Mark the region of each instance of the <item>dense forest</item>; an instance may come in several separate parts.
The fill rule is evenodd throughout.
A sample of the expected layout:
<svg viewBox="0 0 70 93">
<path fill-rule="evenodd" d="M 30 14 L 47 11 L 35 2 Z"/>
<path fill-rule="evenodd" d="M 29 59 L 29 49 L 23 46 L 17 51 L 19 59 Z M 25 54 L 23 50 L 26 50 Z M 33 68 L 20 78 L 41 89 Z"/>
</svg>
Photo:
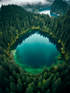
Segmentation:
<svg viewBox="0 0 70 93">
<path fill-rule="evenodd" d="M 62 15 L 66 13 L 70 8 L 70 7 L 65 1 L 59 0 L 54 0 L 53 4 L 51 6 L 51 11 L 57 14 Z"/>
<path fill-rule="evenodd" d="M 28 12 L 19 6 L 15 5 L 9 5 L 7 6 L 2 6 L 0 10 L 0 92 L 3 93 L 70 93 L 70 58 L 70 9 L 65 15 L 55 18 L 56 17 L 51 17 L 48 15 L 43 15 L 45 14 L 39 15 L 41 14 L 36 14 Z M 29 74 L 22 69 L 19 65 L 14 62 L 13 57 L 10 57 L 10 55 L 11 47 L 18 38 L 21 35 L 27 32 L 30 29 L 40 29 L 45 32 L 50 34 L 53 38 L 56 38 L 61 45 L 61 54 L 64 55 L 65 59 L 63 63 L 62 64 L 58 64 L 56 67 L 52 65 L 49 70 L 45 67 L 44 67 L 43 71 L 39 74 L 35 75 Z"/>
</svg>

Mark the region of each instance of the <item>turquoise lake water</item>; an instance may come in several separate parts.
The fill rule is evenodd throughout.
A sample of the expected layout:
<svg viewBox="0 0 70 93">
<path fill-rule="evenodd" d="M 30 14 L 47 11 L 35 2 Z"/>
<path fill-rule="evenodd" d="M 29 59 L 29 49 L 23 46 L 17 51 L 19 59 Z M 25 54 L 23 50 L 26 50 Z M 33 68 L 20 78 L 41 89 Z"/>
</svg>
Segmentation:
<svg viewBox="0 0 70 93">
<path fill-rule="evenodd" d="M 14 53 L 14 58 L 17 64 L 19 64 L 22 68 L 23 69 L 27 72 L 31 74 L 36 74 L 41 73 L 41 72 L 45 66 L 49 69 L 51 65 L 55 65 L 55 66 L 59 63 L 61 63 L 61 61 L 57 60 L 57 57 L 62 55 L 60 54 L 59 50 L 60 52 L 60 46 L 57 42 L 57 40 L 47 34 L 47 33 L 40 30 L 29 30 L 28 32 L 24 34 L 16 41 L 12 47 L 12 49 L 16 50 L 15 55 Z"/>
<path fill-rule="evenodd" d="M 57 60 L 56 59 L 56 55 L 57 57 L 59 53 L 56 46 L 55 40 L 49 41 L 51 40 L 46 36 L 44 36 L 37 32 L 34 33 L 29 35 L 26 39 L 22 39 L 22 42 L 17 44 L 16 48 L 17 52 L 16 51 L 17 59 L 19 62 L 20 63 L 25 65 L 34 67 L 38 68 L 42 66 L 47 66 L 48 67 L 52 65 L 54 62 L 55 64 Z M 20 39 L 18 42 L 21 41 Z M 25 35 L 21 36 L 24 37 L 24 36 Z M 53 41 L 54 43 L 51 42 Z"/>
</svg>

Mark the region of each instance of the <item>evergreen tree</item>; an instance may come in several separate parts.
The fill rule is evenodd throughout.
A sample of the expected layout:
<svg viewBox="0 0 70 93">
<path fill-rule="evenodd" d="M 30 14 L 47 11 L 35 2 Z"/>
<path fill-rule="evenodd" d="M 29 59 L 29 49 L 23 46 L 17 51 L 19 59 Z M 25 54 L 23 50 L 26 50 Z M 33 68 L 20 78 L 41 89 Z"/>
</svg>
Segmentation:
<svg viewBox="0 0 70 93">
<path fill-rule="evenodd" d="M 15 92 L 16 90 L 16 85 L 12 82 L 10 82 L 10 90 L 11 92 Z"/>
</svg>

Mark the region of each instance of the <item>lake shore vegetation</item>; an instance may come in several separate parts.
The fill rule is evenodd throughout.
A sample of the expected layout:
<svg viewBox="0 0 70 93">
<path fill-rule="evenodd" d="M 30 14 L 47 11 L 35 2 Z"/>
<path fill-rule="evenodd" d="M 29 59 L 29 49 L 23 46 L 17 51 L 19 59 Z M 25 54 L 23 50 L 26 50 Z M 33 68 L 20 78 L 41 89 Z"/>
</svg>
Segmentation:
<svg viewBox="0 0 70 93">
<path fill-rule="evenodd" d="M 2 6 L 0 10 L 0 89 L 1 93 L 70 93 L 66 91 L 70 91 L 69 86 L 70 88 L 70 9 L 65 15 L 54 18 L 56 17 L 51 17 L 48 15 L 43 15 L 45 14 L 39 15 L 41 14 L 36 14 L 28 12 L 19 6 L 15 5 L 10 5 L 6 6 Z M 29 30 L 31 29 L 38 29 L 43 31 L 44 32 L 49 33 L 52 37 L 57 39 L 59 44 L 61 45 L 61 54 L 64 55 L 64 62 L 61 64 L 56 65 L 58 66 L 54 66 L 52 65 L 49 70 L 45 67 L 41 73 L 36 75 L 30 74 L 24 71 L 19 65 L 14 62 L 13 57 L 10 57 L 11 46 L 15 43 L 18 38 Z"/>
</svg>

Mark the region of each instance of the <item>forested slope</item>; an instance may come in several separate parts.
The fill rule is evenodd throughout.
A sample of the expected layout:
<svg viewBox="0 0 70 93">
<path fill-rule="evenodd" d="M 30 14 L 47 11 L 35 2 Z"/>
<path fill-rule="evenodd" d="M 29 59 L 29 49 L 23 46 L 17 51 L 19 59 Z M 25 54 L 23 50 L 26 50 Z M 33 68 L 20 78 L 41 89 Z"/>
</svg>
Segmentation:
<svg viewBox="0 0 70 93">
<path fill-rule="evenodd" d="M 0 10 L 0 92 L 3 93 L 70 93 L 70 89 L 69 90 L 70 84 L 70 11 L 68 11 L 64 16 L 56 17 L 58 18 L 52 17 L 50 19 L 49 15 L 45 15 L 35 14 L 25 11 L 24 9 L 19 6 L 15 5 L 9 5 L 7 6 L 2 6 Z M 49 70 L 45 67 L 41 73 L 42 74 L 32 75 L 27 73 L 18 65 L 14 62 L 13 58 L 10 57 L 10 46 L 17 40 L 20 35 L 24 33 L 31 28 L 36 28 L 41 29 L 47 33 L 49 33 L 53 38 L 57 38 L 59 44 L 60 43 L 62 47 L 61 49 L 61 53 L 64 55 L 65 59 L 65 62 L 61 63 L 63 64 L 58 64 L 56 67 L 52 66 L 50 68 L 50 70 Z M 68 90 L 69 92 L 67 92 Z"/>
<path fill-rule="evenodd" d="M 51 11 L 57 14 L 62 15 L 66 13 L 70 8 L 70 7 L 65 1 L 61 0 L 54 0 L 53 4 L 51 6 Z"/>
</svg>

